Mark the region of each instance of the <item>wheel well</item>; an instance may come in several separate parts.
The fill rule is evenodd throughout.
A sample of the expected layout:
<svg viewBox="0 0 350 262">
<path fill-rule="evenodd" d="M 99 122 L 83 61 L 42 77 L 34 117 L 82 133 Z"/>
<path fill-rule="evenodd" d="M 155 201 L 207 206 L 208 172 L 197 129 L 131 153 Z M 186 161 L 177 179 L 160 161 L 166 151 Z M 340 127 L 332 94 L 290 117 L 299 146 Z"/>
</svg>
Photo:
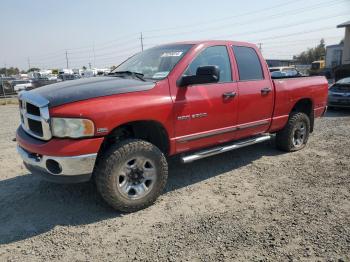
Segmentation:
<svg viewBox="0 0 350 262">
<path fill-rule="evenodd" d="M 314 124 L 314 123 L 313 104 L 311 99 L 300 99 L 294 106 L 291 112 L 300 112 L 304 113 L 309 117 L 310 121 L 310 132 L 313 132 Z"/>
<path fill-rule="evenodd" d="M 110 132 L 110 134 L 106 137 L 102 146 L 102 150 L 105 150 L 112 144 L 126 139 L 133 138 L 141 139 L 149 142 L 157 146 L 166 156 L 169 152 L 170 146 L 168 134 L 164 127 L 159 123 L 155 121 L 134 121 L 136 122 L 131 122 L 117 127 Z"/>
</svg>

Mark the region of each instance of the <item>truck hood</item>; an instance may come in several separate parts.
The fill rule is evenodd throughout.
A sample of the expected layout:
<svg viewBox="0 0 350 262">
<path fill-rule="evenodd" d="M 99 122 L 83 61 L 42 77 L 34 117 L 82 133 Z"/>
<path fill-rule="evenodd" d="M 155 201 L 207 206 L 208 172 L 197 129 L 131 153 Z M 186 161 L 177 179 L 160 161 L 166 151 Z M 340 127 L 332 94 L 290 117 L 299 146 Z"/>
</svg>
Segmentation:
<svg viewBox="0 0 350 262">
<path fill-rule="evenodd" d="M 138 80 L 116 77 L 92 77 L 88 78 L 68 81 L 47 85 L 30 91 L 29 92 L 40 95 L 49 101 L 49 107 L 53 107 L 73 102 L 99 97 L 133 92 L 151 90 L 156 84 L 152 82 L 143 82 Z"/>
</svg>

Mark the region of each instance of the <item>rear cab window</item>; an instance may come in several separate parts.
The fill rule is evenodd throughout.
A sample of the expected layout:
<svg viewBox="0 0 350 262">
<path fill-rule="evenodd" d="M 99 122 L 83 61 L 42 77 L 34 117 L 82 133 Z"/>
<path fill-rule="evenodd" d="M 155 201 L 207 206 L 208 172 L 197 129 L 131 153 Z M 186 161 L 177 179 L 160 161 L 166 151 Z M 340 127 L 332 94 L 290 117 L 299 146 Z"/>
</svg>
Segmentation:
<svg viewBox="0 0 350 262">
<path fill-rule="evenodd" d="M 241 46 L 232 46 L 238 69 L 239 79 L 241 81 L 253 81 L 264 80 L 264 76 L 261 63 L 259 58 L 256 52 L 253 48 L 249 47 Z"/>
</svg>

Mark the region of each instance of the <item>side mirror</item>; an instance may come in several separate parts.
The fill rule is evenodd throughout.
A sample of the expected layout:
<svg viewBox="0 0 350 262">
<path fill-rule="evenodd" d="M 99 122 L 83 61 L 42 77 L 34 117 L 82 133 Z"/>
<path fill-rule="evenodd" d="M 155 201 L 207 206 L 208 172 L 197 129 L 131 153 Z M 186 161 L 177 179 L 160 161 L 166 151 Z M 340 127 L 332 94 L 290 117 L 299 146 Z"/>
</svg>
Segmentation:
<svg viewBox="0 0 350 262">
<path fill-rule="evenodd" d="M 180 87 L 186 87 L 190 85 L 197 84 L 217 83 L 219 81 L 220 75 L 220 71 L 218 67 L 216 66 L 202 66 L 197 68 L 196 75 L 187 76 L 183 76 L 177 81 L 177 85 Z"/>
</svg>

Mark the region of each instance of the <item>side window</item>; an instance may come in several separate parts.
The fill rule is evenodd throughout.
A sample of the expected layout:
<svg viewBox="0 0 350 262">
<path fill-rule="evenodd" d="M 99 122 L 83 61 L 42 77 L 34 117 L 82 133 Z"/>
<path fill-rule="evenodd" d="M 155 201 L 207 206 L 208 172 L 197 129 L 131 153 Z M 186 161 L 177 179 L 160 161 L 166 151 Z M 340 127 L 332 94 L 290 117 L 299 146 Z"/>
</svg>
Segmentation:
<svg viewBox="0 0 350 262">
<path fill-rule="evenodd" d="M 193 60 L 185 71 L 184 75 L 195 75 L 198 67 L 202 66 L 213 65 L 218 66 L 220 73 L 220 77 L 219 82 L 228 82 L 232 81 L 231 70 L 231 66 L 226 46 L 213 46 L 207 48 L 203 51 Z"/>
<path fill-rule="evenodd" d="M 233 49 L 237 64 L 239 73 L 239 78 L 244 81 L 251 80 L 260 80 L 264 79 L 262 69 L 262 67 L 258 56 L 253 48 L 246 47 L 240 46 L 233 46 Z"/>
</svg>

